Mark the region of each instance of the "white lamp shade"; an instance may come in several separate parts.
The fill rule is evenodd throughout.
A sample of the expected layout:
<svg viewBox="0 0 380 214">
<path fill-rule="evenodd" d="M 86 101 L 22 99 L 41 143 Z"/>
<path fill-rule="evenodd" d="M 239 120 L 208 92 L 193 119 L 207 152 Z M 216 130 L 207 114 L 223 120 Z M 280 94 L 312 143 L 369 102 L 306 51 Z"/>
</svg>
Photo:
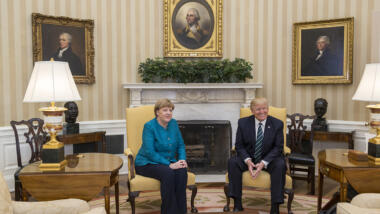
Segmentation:
<svg viewBox="0 0 380 214">
<path fill-rule="evenodd" d="M 77 101 L 82 99 L 79 94 L 70 70 L 69 66 L 67 62 L 55 61 L 40 61 L 36 62 L 24 97 L 24 102 L 56 102 Z"/>
<path fill-rule="evenodd" d="M 380 63 L 374 63 L 372 64 L 366 64 L 364 72 L 362 78 L 356 91 L 352 99 L 355 100 L 373 102 L 380 101 Z"/>
</svg>

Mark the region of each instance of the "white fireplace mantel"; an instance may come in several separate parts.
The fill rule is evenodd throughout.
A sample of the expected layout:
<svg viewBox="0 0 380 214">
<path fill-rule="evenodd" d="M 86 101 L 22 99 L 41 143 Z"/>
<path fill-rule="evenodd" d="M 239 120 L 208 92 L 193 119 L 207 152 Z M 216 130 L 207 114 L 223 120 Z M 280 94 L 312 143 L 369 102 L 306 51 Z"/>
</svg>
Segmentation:
<svg viewBox="0 0 380 214">
<path fill-rule="evenodd" d="M 181 83 L 125 83 L 122 88 L 130 90 L 130 106 L 137 106 L 155 103 L 158 99 L 164 98 L 168 98 L 175 103 L 240 103 L 244 106 L 249 105 L 250 101 L 255 98 L 256 90 L 263 87 L 263 83 L 189 83 L 185 84 Z"/>
</svg>

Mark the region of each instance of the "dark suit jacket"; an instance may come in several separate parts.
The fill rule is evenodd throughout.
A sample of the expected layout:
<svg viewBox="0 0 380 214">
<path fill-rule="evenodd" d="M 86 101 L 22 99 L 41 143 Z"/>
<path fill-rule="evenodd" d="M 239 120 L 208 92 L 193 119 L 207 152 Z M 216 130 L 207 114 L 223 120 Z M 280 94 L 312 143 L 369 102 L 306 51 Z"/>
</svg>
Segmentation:
<svg viewBox="0 0 380 214">
<path fill-rule="evenodd" d="M 302 68 L 301 73 L 302 76 L 332 76 L 343 75 L 343 67 L 339 65 L 338 58 L 335 54 L 331 53 L 330 49 L 326 49 L 322 55 L 318 60 L 315 60 L 319 54 L 319 52 L 318 52 L 311 58 L 310 58 L 308 63 Z"/>
<path fill-rule="evenodd" d="M 68 62 L 72 75 L 86 75 L 86 73 L 82 66 L 82 64 L 79 57 L 74 53 L 73 52 L 71 47 L 70 47 L 65 51 L 64 51 L 61 58 L 58 57 L 60 48 L 54 53 L 53 57 L 55 61 L 63 61 Z"/>
<path fill-rule="evenodd" d="M 262 153 L 263 160 L 269 163 L 275 158 L 279 157 L 283 157 L 283 145 L 284 141 L 283 128 L 283 122 L 280 120 L 271 116 L 268 116 L 265 126 L 263 144 L 263 155 Z M 235 147 L 238 155 L 243 160 L 247 158 L 252 158 L 252 161 L 255 162 L 254 158 L 256 139 L 255 119 L 253 115 L 251 116 L 239 119 L 238 123 L 238 127 L 236 137 Z"/>
</svg>

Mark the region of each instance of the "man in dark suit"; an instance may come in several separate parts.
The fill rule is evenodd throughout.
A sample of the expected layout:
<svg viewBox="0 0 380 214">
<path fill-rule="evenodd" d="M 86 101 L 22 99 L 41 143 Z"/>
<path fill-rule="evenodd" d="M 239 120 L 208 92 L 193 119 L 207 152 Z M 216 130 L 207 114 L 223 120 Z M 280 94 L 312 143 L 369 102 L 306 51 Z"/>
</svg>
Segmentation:
<svg viewBox="0 0 380 214">
<path fill-rule="evenodd" d="M 205 40 L 209 32 L 201 28 L 200 23 L 199 25 L 200 16 L 198 10 L 195 8 L 190 8 L 187 13 L 186 17 L 186 21 L 187 23 L 186 27 L 178 32 L 179 36 L 178 38 L 180 43 L 186 47 L 187 48 L 192 49 L 196 49 L 202 47 L 206 41 Z"/>
<path fill-rule="evenodd" d="M 329 47 L 330 43 L 330 40 L 328 36 L 321 36 L 317 39 L 316 46 L 317 50 L 315 54 L 308 61 L 305 66 L 302 66 L 301 75 L 304 76 L 336 76 L 343 75 L 343 67 L 339 66 L 338 57 L 333 53 L 331 51 Z"/>
<path fill-rule="evenodd" d="M 72 75 L 76 76 L 79 75 L 86 75 L 86 74 L 82 67 L 82 64 L 79 57 L 72 51 L 71 44 L 72 38 L 71 34 L 65 32 L 60 34 L 59 39 L 59 47 L 57 51 L 53 54 L 52 59 L 53 57 L 55 61 L 63 61 L 68 62 Z"/>
<path fill-rule="evenodd" d="M 239 119 L 235 145 L 237 156 L 230 158 L 228 165 L 229 187 L 229 196 L 234 199 L 234 212 L 243 211 L 241 199 L 242 193 L 242 172 L 249 170 L 253 180 L 259 175 L 262 170 L 266 170 L 270 174 L 271 180 L 271 214 L 279 213 L 279 204 L 283 204 L 284 187 L 285 183 L 286 167 L 283 151 L 284 136 L 283 135 L 283 122 L 275 117 L 268 116 L 268 103 L 266 98 L 257 98 L 251 101 L 250 109 L 254 115 Z"/>
</svg>

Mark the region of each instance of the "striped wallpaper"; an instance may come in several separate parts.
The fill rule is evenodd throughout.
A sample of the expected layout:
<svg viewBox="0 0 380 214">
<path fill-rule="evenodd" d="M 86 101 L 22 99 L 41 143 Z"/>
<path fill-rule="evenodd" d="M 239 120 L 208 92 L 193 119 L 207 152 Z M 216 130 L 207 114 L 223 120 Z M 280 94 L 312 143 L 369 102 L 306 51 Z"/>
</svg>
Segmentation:
<svg viewBox="0 0 380 214">
<path fill-rule="evenodd" d="M 380 10 L 380 0 L 224 0 L 223 52 L 225 58 L 242 57 L 254 63 L 254 82 L 264 82 L 264 89 L 257 91 L 259 95 L 268 97 L 272 105 L 288 108 L 288 113 L 299 112 L 313 114 L 313 100 L 319 97 L 325 98 L 329 103 L 327 119 L 355 121 L 363 121 L 369 118 L 364 102 L 352 102 L 351 98 L 359 82 L 364 67 L 375 55 L 379 56 L 379 44 L 379 39 L 372 38 L 374 26 L 380 27 L 379 19 L 373 19 L 373 13 Z M 22 104 L 23 98 L 33 66 L 31 14 L 37 12 L 42 14 L 95 20 L 94 40 L 95 50 L 95 69 L 96 83 L 92 85 L 79 85 L 78 88 L 83 100 L 78 102 L 81 121 L 124 119 L 124 108 L 128 106 L 128 92 L 121 87 L 122 83 L 140 82 L 137 72 L 137 65 L 148 57 L 163 56 L 163 0 L 0 0 L 0 126 L 9 126 L 9 121 L 43 116 L 37 109 L 48 104 Z M 297 22 L 339 18 L 344 17 L 355 17 L 354 54 L 353 85 L 291 85 L 292 23 Z"/>
</svg>

